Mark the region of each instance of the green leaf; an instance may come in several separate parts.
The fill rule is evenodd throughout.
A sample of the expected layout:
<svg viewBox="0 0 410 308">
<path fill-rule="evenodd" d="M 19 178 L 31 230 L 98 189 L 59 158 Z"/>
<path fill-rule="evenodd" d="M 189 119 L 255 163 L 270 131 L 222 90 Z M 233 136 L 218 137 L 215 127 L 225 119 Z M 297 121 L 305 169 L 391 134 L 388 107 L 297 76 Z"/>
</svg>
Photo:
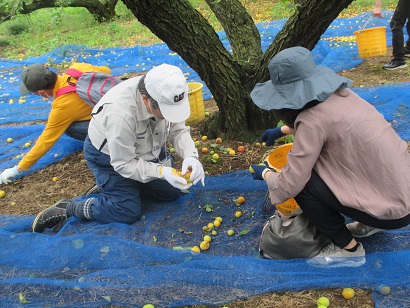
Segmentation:
<svg viewBox="0 0 410 308">
<path fill-rule="evenodd" d="M 248 234 L 250 231 L 251 230 L 242 230 L 239 234 L 240 236 Z"/>
<path fill-rule="evenodd" d="M 102 298 L 109 302 L 111 302 L 111 300 L 110 296 L 102 296 Z"/>
<path fill-rule="evenodd" d="M 21 291 L 19 294 L 19 300 L 21 304 L 25 304 L 29 302 L 27 301 Z"/>
<path fill-rule="evenodd" d="M 212 205 L 207 204 L 207 205 L 204 206 L 204 209 L 208 212 L 212 212 L 213 210 L 213 209 Z"/>
</svg>

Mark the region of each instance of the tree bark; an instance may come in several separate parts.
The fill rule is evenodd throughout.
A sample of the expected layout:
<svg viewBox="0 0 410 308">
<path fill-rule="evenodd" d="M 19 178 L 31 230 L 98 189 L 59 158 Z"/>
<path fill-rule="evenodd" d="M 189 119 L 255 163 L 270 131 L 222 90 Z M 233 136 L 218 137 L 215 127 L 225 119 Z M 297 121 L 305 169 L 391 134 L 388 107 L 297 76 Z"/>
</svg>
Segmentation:
<svg viewBox="0 0 410 308">
<path fill-rule="evenodd" d="M 255 138 L 257 131 L 275 126 L 275 118 L 273 112 L 265 112 L 256 107 L 251 100 L 249 94 L 257 82 L 266 81 L 269 77 L 267 66 L 271 58 L 278 52 L 286 48 L 294 46 L 303 46 L 311 50 L 331 23 L 343 9 L 347 7 L 353 0 L 306 0 L 296 8 L 295 12 L 275 38 L 266 52 L 262 54 L 260 44 L 260 36 L 251 18 L 238 0 L 207 1 L 213 11 L 224 27 L 232 47 L 232 53 L 224 47 L 216 32 L 201 14 L 192 7 L 188 0 L 122 0 L 142 24 L 148 27 L 151 31 L 168 45 L 170 49 L 179 54 L 191 68 L 195 70 L 210 90 L 219 108 L 219 114 L 210 125 L 217 125 L 219 130 L 229 138 Z M 207 127 L 212 128 L 215 132 L 215 127 Z"/>
<path fill-rule="evenodd" d="M 1 22 L 9 19 L 18 13 L 19 14 L 28 14 L 40 9 L 44 8 L 67 7 L 84 7 L 93 15 L 95 19 L 101 22 L 114 19 L 115 15 L 115 7 L 119 0 L 106 0 L 102 1 L 94 0 L 72 0 L 68 3 L 63 2 L 56 0 L 34 0 L 30 2 L 20 1 L 15 2 L 14 7 L 10 10 L 0 10 L 0 20 Z"/>
</svg>

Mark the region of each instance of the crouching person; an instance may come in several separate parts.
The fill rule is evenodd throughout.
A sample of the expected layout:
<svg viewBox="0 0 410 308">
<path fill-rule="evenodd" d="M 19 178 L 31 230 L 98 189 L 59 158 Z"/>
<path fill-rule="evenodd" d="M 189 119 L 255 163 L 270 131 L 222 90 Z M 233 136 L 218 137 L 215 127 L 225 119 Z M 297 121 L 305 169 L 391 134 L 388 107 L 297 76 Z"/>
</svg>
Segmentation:
<svg viewBox="0 0 410 308">
<path fill-rule="evenodd" d="M 204 186 L 204 169 L 198 158 L 198 154 L 191 136 L 189 127 L 185 126 L 185 121 L 190 115 L 188 96 L 188 86 L 185 77 L 180 69 L 171 65 L 163 64 L 152 69 L 144 76 L 135 77 L 123 82 L 108 92 L 93 109 L 87 137 L 84 143 L 84 153 L 88 166 L 94 174 L 98 188 L 98 195 L 92 195 L 83 201 L 62 200 L 39 213 L 35 218 L 31 226 L 32 232 L 41 232 L 48 228 L 58 227 L 66 219 L 71 216 L 87 220 L 94 220 L 104 224 L 113 222 L 131 224 L 141 218 L 141 200 L 150 199 L 160 201 L 172 201 L 181 196 L 181 189 L 187 189 L 200 181 Z M 190 184 L 173 169 L 174 158 L 164 149 L 168 139 L 182 159 L 182 176 L 191 168 Z"/>
</svg>

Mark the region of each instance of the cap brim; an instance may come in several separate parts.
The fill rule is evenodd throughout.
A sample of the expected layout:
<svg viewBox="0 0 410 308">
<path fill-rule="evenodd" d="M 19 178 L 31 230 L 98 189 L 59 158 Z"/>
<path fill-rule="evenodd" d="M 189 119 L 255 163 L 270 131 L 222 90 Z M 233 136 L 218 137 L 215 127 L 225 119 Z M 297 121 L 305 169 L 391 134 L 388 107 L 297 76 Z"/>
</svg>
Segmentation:
<svg viewBox="0 0 410 308">
<path fill-rule="evenodd" d="M 273 84 L 270 79 L 263 83 L 256 84 L 250 95 L 254 103 L 260 108 L 266 110 L 295 109 L 301 109 L 309 102 L 315 100 L 324 101 L 332 94 L 341 87 L 348 87 L 353 81 L 338 75 L 332 70 L 324 66 L 318 66 L 316 74 L 308 78 L 297 81 L 293 83 L 278 85 Z"/>
<path fill-rule="evenodd" d="M 24 84 L 22 81 L 20 84 L 20 91 L 21 95 L 25 95 L 31 92 Z"/>
<path fill-rule="evenodd" d="M 186 98 L 185 99 L 181 101 L 179 105 L 173 105 L 159 104 L 159 106 L 161 113 L 166 120 L 174 123 L 186 121 L 189 118 L 190 114 L 190 109 L 189 100 L 190 99 Z"/>
</svg>

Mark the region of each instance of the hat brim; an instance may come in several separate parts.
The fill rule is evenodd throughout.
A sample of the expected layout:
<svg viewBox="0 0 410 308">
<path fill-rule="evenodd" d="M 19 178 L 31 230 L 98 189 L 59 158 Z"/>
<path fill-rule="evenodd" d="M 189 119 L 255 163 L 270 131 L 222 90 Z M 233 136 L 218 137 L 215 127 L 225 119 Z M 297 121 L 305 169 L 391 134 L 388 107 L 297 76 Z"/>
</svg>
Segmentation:
<svg viewBox="0 0 410 308">
<path fill-rule="evenodd" d="M 185 97 L 178 105 L 174 105 L 160 104 L 159 102 L 159 108 L 164 118 L 168 121 L 175 123 L 186 121 L 189 118 L 190 114 L 190 108 L 189 101 L 188 97 Z"/>
<path fill-rule="evenodd" d="M 266 110 L 295 109 L 301 109 L 309 102 L 315 100 L 324 101 L 337 90 L 342 87 L 348 87 L 353 81 L 338 75 L 332 70 L 324 66 L 317 66 L 317 72 L 312 76 L 292 83 L 284 84 L 273 84 L 271 80 L 261 83 L 256 84 L 250 95 L 254 103 L 260 108 Z"/>
<path fill-rule="evenodd" d="M 22 81 L 20 84 L 20 93 L 21 95 L 25 95 L 31 92 L 24 84 Z"/>
</svg>

